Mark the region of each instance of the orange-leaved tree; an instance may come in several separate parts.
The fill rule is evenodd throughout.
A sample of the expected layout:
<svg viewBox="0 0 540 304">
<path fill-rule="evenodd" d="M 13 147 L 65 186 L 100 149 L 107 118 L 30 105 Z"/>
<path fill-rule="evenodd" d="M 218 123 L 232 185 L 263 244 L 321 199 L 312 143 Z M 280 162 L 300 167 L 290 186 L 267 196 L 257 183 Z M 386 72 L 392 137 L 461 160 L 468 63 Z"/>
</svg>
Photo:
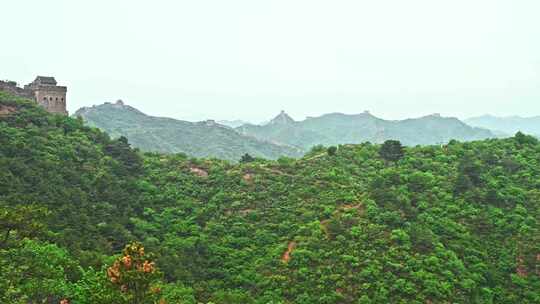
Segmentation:
<svg viewBox="0 0 540 304">
<path fill-rule="evenodd" d="M 161 276 L 161 274 L 156 267 L 152 254 L 146 253 L 142 244 L 135 242 L 130 244 L 126 245 L 121 256 L 116 259 L 112 265 L 107 270 L 107 276 L 112 284 L 121 291 L 127 303 L 140 304 L 155 303 L 159 297 L 160 289 L 157 285 Z"/>
</svg>

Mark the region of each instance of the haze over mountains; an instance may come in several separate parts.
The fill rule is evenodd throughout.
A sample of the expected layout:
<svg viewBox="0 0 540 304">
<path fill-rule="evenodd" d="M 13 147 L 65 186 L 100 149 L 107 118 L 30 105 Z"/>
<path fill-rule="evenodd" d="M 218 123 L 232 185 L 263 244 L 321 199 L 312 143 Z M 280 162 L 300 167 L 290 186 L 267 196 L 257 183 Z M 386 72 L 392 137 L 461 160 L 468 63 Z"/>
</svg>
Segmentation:
<svg viewBox="0 0 540 304">
<path fill-rule="evenodd" d="M 244 121 L 224 121 L 220 124 L 210 120 L 199 122 L 191 122 L 167 118 L 149 116 L 130 106 L 117 102 L 79 109 L 74 115 L 82 117 L 88 125 L 97 127 L 107 132 L 113 137 L 126 136 L 134 146 L 146 151 L 173 153 L 182 152 L 194 157 L 213 157 L 238 161 L 243 154 L 248 153 L 253 156 L 274 159 L 281 156 L 298 157 L 317 145 L 355 144 L 365 142 L 380 143 L 390 139 L 396 139 L 408 146 L 445 143 L 453 139 L 464 141 L 469 141 L 497 137 L 494 133 L 486 129 L 472 127 L 455 118 L 443 117 L 437 114 L 417 118 L 401 120 L 385 120 L 374 116 L 367 112 L 352 115 L 348 114 L 332 113 L 296 121 L 284 111 L 269 121 L 261 125 L 245 124 L 239 125 Z"/>
<path fill-rule="evenodd" d="M 506 136 L 512 135 L 519 131 L 540 137 L 540 116 L 527 117 L 513 116 L 509 116 L 501 117 L 489 115 L 484 115 L 467 119 L 465 121 L 468 125 L 489 129 Z"/>
</svg>

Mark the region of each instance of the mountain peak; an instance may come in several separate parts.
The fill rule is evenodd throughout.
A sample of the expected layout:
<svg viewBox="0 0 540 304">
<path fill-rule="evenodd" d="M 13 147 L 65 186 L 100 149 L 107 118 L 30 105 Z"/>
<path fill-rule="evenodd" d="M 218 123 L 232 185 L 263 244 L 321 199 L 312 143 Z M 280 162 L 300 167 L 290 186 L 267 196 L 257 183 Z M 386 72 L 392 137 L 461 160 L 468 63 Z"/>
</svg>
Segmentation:
<svg viewBox="0 0 540 304">
<path fill-rule="evenodd" d="M 132 118 L 136 116 L 139 117 L 147 117 L 147 115 L 135 108 L 125 104 L 121 99 L 114 102 L 105 102 L 99 105 L 94 105 L 90 107 L 83 107 L 77 110 L 74 114 L 75 117 L 79 116 L 86 117 L 99 117 L 97 116 L 107 117 L 111 119 L 118 119 L 118 117 L 126 117 L 126 115 L 134 115 Z"/>
<path fill-rule="evenodd" d="M 282 110 L 276 117 L 271 120 L 268 124 L 273 125 L 282 125 L 291 124 L 295 122 L 286 112 Z"/>
</svg>

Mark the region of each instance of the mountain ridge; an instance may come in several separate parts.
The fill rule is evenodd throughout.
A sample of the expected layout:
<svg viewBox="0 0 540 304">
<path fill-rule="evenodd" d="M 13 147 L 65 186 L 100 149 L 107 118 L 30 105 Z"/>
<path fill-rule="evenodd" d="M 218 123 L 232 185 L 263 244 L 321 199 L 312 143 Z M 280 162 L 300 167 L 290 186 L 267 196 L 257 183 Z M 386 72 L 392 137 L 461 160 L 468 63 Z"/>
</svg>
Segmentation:
<svg viewBox="0 0 540 304">
<path fill-rule="evenodd" d="M 150 116 L 120 101 L 116 103 L 106 103 L 100 106 L 84 107 L 78 110 L 74 115 L 83 117 L 90 126 L 101 128 L 109 133 L 114 137 L 125 136 L 136 146 L 145 151 L 152 151 L 172 153 L 182 152 L 199 157 L 215 157 L 238 161 L 240 156 L 246 153 L 254 156 L 275 159 L 281 156 L 298 157 L 318 144 L 327 146 L 343 144 L 352 144 L 365 142 L 380 143 L 390 139 L 398 140 L 407 146 L 439 144 L 446 143 L 453 139 L 460 141 L 469 141 L 500 137 L 501 133 L 491 131 L 487 129 L 469 125 L 454 117 L 444 117 L 437 113 L 417 117 L 398 120 L 387 120 L 375 116 L 368 111 L 355 114 L 347 114 L 338 112 L 328 113 L 315 117 L 308 117 L 299 121 L 295 120 L 283 110 L 265 124 L 243 124 L 235 128 L 212 120 L 197 122 L 191 122 L 161 117 Z M 211 141 L 217 145 L 196 145 L 199 141 L 206 142 Z"/>
<path fill-rule="evenodd" d="M 525 117 L 516 115 L 506 116 L 499 116 L 489 114 L 473 117 L 464 120 L 468 125 L 486 128 L 499 132 L 502 136 L 511 136 L 519 131 L 532 134 L 538 137 L 540 136 L 540 116 L 535 116 Z"/>
<path fill-rule="evenodd" d="M 494 133 L 486 129 L 469 126 L 455 117 L 444 117 L 439 114 L 433 114 L 420 117 L 400 120 L 387 120 L 374 116 L 369 111 L 356 114 L 346 114 L 337 112 L 325 114 L 315 117 L 309 117 L 303 120 L 286 123 L 261 125 L 244 125 L 235 129 L 241 133 L 277 143 L 281 143 L 298 146 L 304 149 L 309 149 L 317 144 L 330 145 L 369 142 L 380 143 L 389 139 L 401 140 L 405 145 L 428 144 L 437 144 L 447 142 L 453 139 L 464 141 L 475 140 L 496 137 Z"/>
<path fill-rule="evenodd" d="M 277 144 L 240 134 L 230 127 L 218 123 L 212 120 L 193 122 L 184 121 L 171 118 L 149 116 L 135 108 L 121 103 L 104 103 L 104 104 L 91 107 L 84 107 L 76 111 L 72 116 L 79 116 L 90 126 L 99 128 L 107 132 L 113 137 L 126 136 L 134 146 L 144 151 L 154 152 L 177 153 L 181 152 L 196 157 L 215 157 L 234 161 L 239 160 L 241 156 L 248 152 L 251 156 L 273 159 L 283 156 L 297 157 L 302 155 L 302 151 L 297 148 L 283 144 Z"/>
<path fill-rule="evenodd" d="M 296 121 L 283 110 L 278 114 L 278 115 L 269 121 L 266 125 L 283 125 L 294 124 Z"/>
</svg>

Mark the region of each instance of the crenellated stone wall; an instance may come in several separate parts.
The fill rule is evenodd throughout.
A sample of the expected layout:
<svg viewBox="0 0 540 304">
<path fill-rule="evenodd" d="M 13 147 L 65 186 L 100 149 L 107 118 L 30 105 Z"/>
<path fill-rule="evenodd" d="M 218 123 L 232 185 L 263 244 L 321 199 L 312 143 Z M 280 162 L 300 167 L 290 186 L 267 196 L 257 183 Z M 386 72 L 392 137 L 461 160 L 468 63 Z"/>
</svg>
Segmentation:
<svg viewBox="0 0 540 304">
<path fill-rule="evenodd" d="M 32 91 L 28 90 L 18 87 L 17 83 L 12 81 L 0 81 L 0 89 L 1 91 L 5 91 L 13 95 L 18 96 L 25 98 L 34 99 L 34 94 Z"/>
</svg>

